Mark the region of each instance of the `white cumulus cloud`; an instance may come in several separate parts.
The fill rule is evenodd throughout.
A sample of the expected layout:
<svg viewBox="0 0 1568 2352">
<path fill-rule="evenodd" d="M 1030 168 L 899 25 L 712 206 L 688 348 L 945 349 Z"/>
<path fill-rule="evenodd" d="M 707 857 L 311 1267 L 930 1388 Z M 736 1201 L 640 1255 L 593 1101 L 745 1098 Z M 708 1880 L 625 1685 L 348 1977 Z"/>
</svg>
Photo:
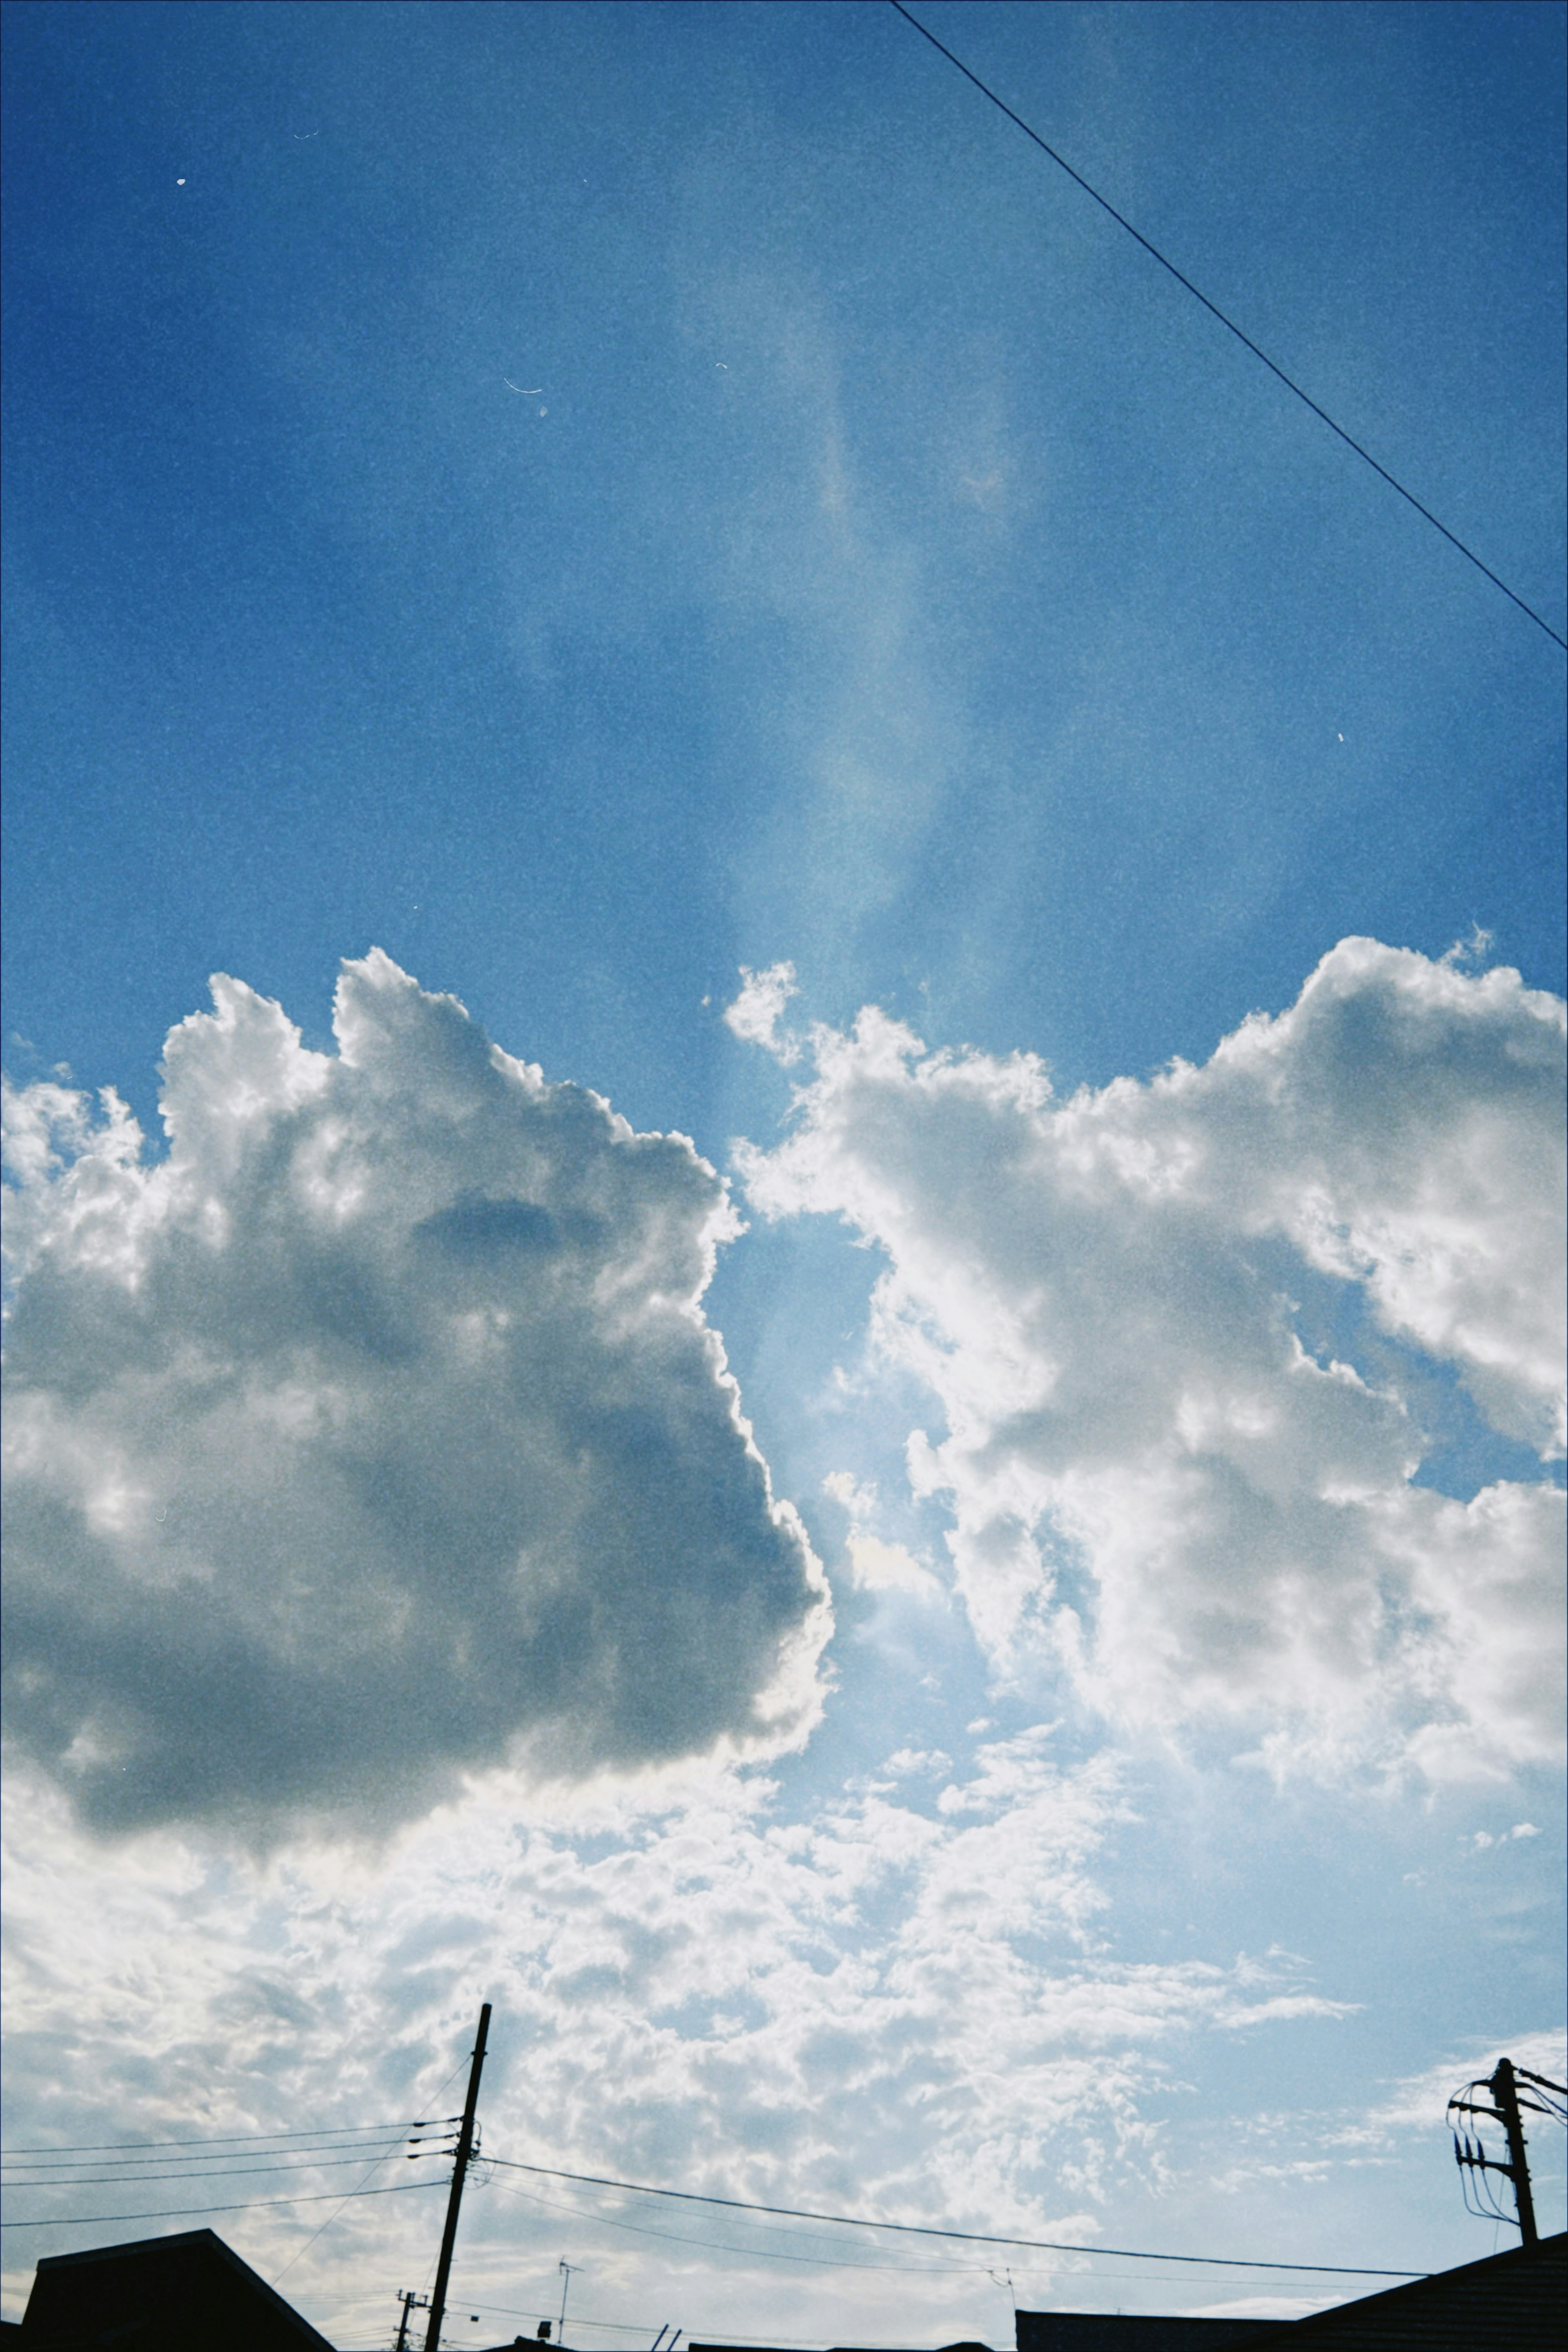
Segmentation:
<svg viewBox="0 0 1568 2352">
<path fill-rule="evenodd" d="M 1478 974 L 1360 939 L 1330 952 L 1287 1013 L 1249 1017 L 1207 1062 L 1057 1099 L 1033 1056 L 929 1052 L 909 1029 L 871 1009 L 846 1034 L 818 1026 L 792 1134 L 774 1150 L 739 1147 L 748 1198 L 763 1214 L 830 1213 L 888 1254 L 871 1315 L 873 1351 L 922 1378 L 945 1426 L 910 1433 L 907 1459 L 915 1493 L 947 1502 L 957 1582 L 978 1633 L 999 1661 L 1044 1636 L 1106 1712 L 1141 1728 L 1246 1723 L 1272 1767 L 1414 1764 L 1434 1778 L 1494 1773 L 1560 1752 L 1562 1493 L 1541 1475 L 1499 1477 L 1467 1498 L 1413 1480 L 1429 1447 L 1424 1420 L 1443 1378 L 1461 1381 L 1495 1439 L 1549 1456 L 1563 1444 L 1563 1004 L 1502 969 Z M 1351 1337 L 1326 1337 L 1296 1292 L 1326 1300 Z"/>
<path fill-rule="evenodd" d="M 420 1809 L 467 1772 L 511 1759 L 550 1776 L 637 1766 L 722 1748 L 754 1753 L 799 1737 L 815 1714 L 815 1662 L 827 1627 L 824 1580 L 791 1506 L 776 1498 L 700 1302 L 732 1218 L 721 1183 L 682 1136 L 637 1135 L 600 1099 L 492 1046 L 455 998 L 426 994 L 380 951 L 344 966 L 335 1003 L 336 1054 L 310 1052 L 279 1006 L 219 976 L 214 1008 L 172 1032 L 163 1066 L 167 1158 L 149 1162 L 125 1108 L 48 1082 L 7 1096 L 7 1208 L 16 1298 L 6 1349 L 7 1717 L 11 1735 L 64 1780 L 87 1820 L 109 1829 L 202 1815 L 268 1824 L 322 1808 L 384 1821 Z"/>
</svg>

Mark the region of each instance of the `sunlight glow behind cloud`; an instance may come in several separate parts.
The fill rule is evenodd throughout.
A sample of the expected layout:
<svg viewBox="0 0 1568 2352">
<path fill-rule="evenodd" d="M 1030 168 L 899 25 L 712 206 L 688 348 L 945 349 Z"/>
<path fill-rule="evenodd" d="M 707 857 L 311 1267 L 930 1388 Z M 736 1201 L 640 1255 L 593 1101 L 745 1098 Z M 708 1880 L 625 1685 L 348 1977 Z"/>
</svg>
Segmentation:
<svg viewBox="0 0 1568 2352">
<path fill-rule="evenodd" d="M 1483 974 L 1352 939 L 1327 955 L 1289 1012 L 1249 1018 L 1201 1068 L 1179 1061 L 1146 1085 L 1128 1078 L 1058 1103 L 1033 1056 L 927 1051 L 914 1033 L 871 1007 L 847 1034 L 817 1026 L 793 1133 L 773 1151 L 739 1147 L 748 1200 L 764 1215 L 837 1214 L 889 1255 L 872 1306 L 872 1353 L 919 1375 L 941 1408 L 946 1431 L 908 1437 L 913 1492 L 947 1501 L 956 1580 L 979 1635 L 1001 1670 L 1033 1647 L 1054 1646 L 1088 1697 L 1128 1726 L 1167 1733 L 1222 1721 L 1254 1728 L 1272 1769 L 1417 1768 L 1434 1779 L 1490 1774 L 1560 1753 L 1561 1489 L 1539 1480 L 1499 1477 L 1466 1499 L 1412 1481 L 1429 1448 L 1422 1420 L 1439 1369 L 1457 1373 L 1494 1433 L 1550 1456 L 1563 1443 L 1562 1004 L 1501 969 Z"/>
</svg>

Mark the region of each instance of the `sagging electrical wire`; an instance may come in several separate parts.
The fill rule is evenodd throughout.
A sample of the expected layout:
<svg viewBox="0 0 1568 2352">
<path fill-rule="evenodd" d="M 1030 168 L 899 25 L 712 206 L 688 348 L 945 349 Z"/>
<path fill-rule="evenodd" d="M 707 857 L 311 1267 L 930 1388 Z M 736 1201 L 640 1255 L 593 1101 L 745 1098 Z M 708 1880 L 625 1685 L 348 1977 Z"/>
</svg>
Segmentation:
<svg viewBox="0 0 1568 2352">
<path fill-rule="evenodd" d="M 984 2273 L 987 2266 L 980 2262 L 922 2264 L 867 2262 L 829 2255 L 806 2254 L 763 2247 L 737 2246 L 599 2214 L 494 2180 L 489 2185 L 531 2205 L 569 2215 L 587 2226 L 609 2228 L 731 2256 L 743 2262 L 783 2261 L 816 2268 L 894 2273 L 900 2275 L 955 2275 Z"/>
<path fill-rule="evenodd" d="M 90 2227 L 110 2222 L 137 2221 L 191 2217 L 210 2213 L 279 2210 L 313 2202 L 348 2201 L 338 2189 L 279 2199 L 251 2200 L 225 2204 L 205 2203 L 190 2208 L 16 2221 L 8 2219 L 0 2221 L 0 2229 L 30 2231 L 70 2227 Z M 447 2189 L 446 2180 L 434 2179 L 348 2192 L 348 2198 L 418 2192 L 429 2189 Z"/>
<path fill-rule="evenodd" d="M 150 2186 L 162 2179 L 213 2176 L 208 2167 L 198 2172 L 145 2170 L 158 2158 L 128 2157 L 116 2173 L 66 2179 L 38 2175 L 43 2165 L 65 2165 L 119 2147 L 204 2148 L 229 2168 L 216 2177 L 226 2181 L 251 2172 L 337 2168 L 371 2158 L 366 2178 L 409 2139 L 431 2133 L 433 2144 L 411 2149 L 408 2157 L 447 2154 L 451 2119 L 416 2119 L 407 2126 L 338 2126 L 336 2132 L 390 2129 L 398 2135 L 388 2148 L 373 2153 L 361 2146 L 352 2157 L 322 2156 L 319 2150 L 353 2145 L 338 2137 L 327 2140 L 307 2132 L 226 2136 L 222 2143 L 199 2140 L 78 2145 L 76 2148 L 12 2150 L 12 2160 L 33 2158 L 32 2177 L 16 2179 L 11 2186 L 63 2189 L 99 2185 Z M 982 2246 L 994 2246 L 1195 2267 L 1277 2271 L 1321 2275 L 1415 2278 L 1425 2273 L 1377 2267 L 1285 2263 L 1261 2258 L 1211 2257 L 1090 2245 L 889 2221 L 812 2209 L 787 2208 L 534 2165 L 486 2154 L 481 2160 L 486 2175 L 500 2169 L 725 2210 Z M 304 2193 L 297 2197 L 256 2199 L 141 2212 L 6 2221 L 5 2227 L 43 2229 L 262 2210 L 280 2210 L 314 2202 L 336 2202 L 337 2210 L 359 2196 L 393 2194 L 445 2185 L 437 2179 L 373 2188 Z M 826 2268 L 956 2271 L 985 2268 L 984 2264 L 886 2265 L 765 2248 L 742 2248 L 618 2220 L 515 2189 L 508 2191 L 530 2202 L 564 2211 L 583 2221 L 745 2258 L 790 2261 Z M 233 2161 L 259 2152 L 256 2141 L 314 2141 L 314 2147 L 289 2146 L 283 2153 L 289 2160 L 276 2165 Z"/>
<path fill-rule="evenodd" d="M 646 2321 L 637 2323 L 616 2322 L 574 2313 L 572 2324 L 574 2331 L 582 2327 L 647 2338 L 651 2332 L 651 2324 Z M 553 2319 L 553 2312 L 526 2311 L 519 2307 L 492 2305 L 476 2297 L 466 2294 L 459 2299 L 463 2307 L 473 2313 L 538 2321 L 546 2318 Z M 679 2333 L 684 2336 L 689 2332 L 681 2328 Z M 813 2345 L 819 2339 L 808 2339 Z"/>
<path fill-rule="evenodd" d="M 286 2210 L 314 2202 L 333 2203 L 335 2210 L 284 2267 L 286 2271 L 350 2202 L 363 2197 L 415 2192 L 447 2185 L 443 2179 L 430 2179 L 377 2188 L 359 2187 L 345 2193 L 335 2189 L 290 2197 L 201 2204 L 192 2208 L 120 2213 L 0 2221 L 0 2228 L 29 2230 L 98 2226 L 108 2222 L 139 2221 L 263 2210 Z M 219 2162 L 226 2146 L 244 2154 L 246 2142 L 315 2140 L 321 2146 L 323 2132 L 395 2133 L 395 2137 L 384 2151 L 360 2150 L 373 2158 L 363 2178 L 366 2179 L 406 2141 L 428 2133 L 445 2139 L 459 2117 L 437 2117 L 363 2126 L 316 2126 L 313 2131 L 264 2133 L 257 2135 L 216 2135 L 213 2139 L 79 2145 L 72 2150 L 37 2148 L 11 2150 L 11 2156 L 91 2156 L 117 2147 L 199 2147 L 212 2149 Z M 15 2184 L 67 2188 L 93 2184 L 83 2179 Z M 437 2088 L 438 2097 L 462 2070 L 462 2061 Z M 153 2185 L 145 2174 L 133 2182 L 115 2177 L 110 2185 Z M 298 2168 L 313 2169 L 307 2149 L 290 2151 L 306 2158 Z M 445 2147 L 433 2147 L 416 2153 L 446 2154 Z M 235 2178 L 235 2170 L 218 2178 Z"/>
<path fill-rule="evenodd" d="M 1492 2076 L 1473 2078 L 1448 2100 L 1447 2115 L 1465 2206 L 1473 2218 L 1520 2226 L 1527 2243 L 1534 2243 L 1535 2227 L 1522 2136 L 1516 2155 L 1511 2146 L 1505 2156 L 1494 2156 L 1489 2151 L 1485 2135 L 1488 2122 L 1510 2130 L 1510 2116 L 1503 2105 L 1480 2104 L 1472 2095 L 1483 2091 L 1512 2104 L 1514 2128 L 1521 2126 L 1523 2114 L 1536 2114 L 1568 2126 L 1568 2088 L 1502 2058 Z M 1496 2175 L 1510 2180 L 1514 2210 L 1504 2205 L 1489 2176 Z"/>
<path fill-rule="evenodd" d="M 1523 2094 L 1520 2095 L 1520 2106 L 1549 2116 L 1568 2127 L 1568 2088 L 1517 2064 L 1513 2070 L 1516 2082 L 1529 2084 L 1539 2095 L 1533 2099 Z"/>
<path fill-rule="evenodd" d="M 299 2152 L 293 2159 L 269 2164 L 239 2164 L 216 2173 L 212 2165 L 138 2173 L 132 2184 L 123 2170 L 61 2179 L 54 2174 L 7 2174 L 0 2184 L 10 2189 L 67 2189 L 91 2185 L 150 2185 L 187 2179 L 237 2179 L 252 2174 L 353 2168 L 364 2162 L 375 2150 L 361 2147 L 353 2156 L 318 2157 L 307 2151 Z M 413 2152 L 415 2157 L 443 2156 L 450 2152 L 447 2146 L 437 2146 Z M 395 2153 L 402 2144 L 401 2139 L 392 2142 L 390 2153 Z"/>
<path fill-rule="evenodd" d="M 319 2126 L 310 2130 L 266 2132 L 256 2134 L 217 2134 L 190 2138 L 91 2144 L 52 2144 L 0 2149 L 0 2160 L 26 2158 L 68 2158 L 96 2155 L 109 2156 L 120 2150 L 197 2147 L 219 2151 L 229 2145 L 241 2146 L 265 2141 L 339 2140 L 352 2134 L 379 2137 L 394 2132 L 404 2137 L 457 2124 L 460 2117 L 425 2119 L 395 2119 L 362 2126 Z"/>
<path fill-rule="evenodd" d="M 1568 653 L 1568 640 L 1506 583 L 1258 345 L 1247 334 L 1000 97 L 916 17 L 902 0 L 889 0 L 889 5 L 1084 192 L 1351 449 L 1559 646 Z"/>
<path fill-rule="evenodd" d="M 489 2154 L 487 2164 L 533 2175 L 729 2210 L 982 2245 L 1015 2247 L 1074 2254 L 1095 2253 L 1123 2259 L 1214 2268 L 1262 2270 L 1321 2274 L 1411 2279 L 1430 2275 L 1415 2270 L 1277 2262 L 1262 2258 L 1205 2257 L 1038 2240 L 1014 2235 L 964 2231 L 931 2225 L 908 2224 L 806 2209 L 789 2208 L 680 2190 L 512 2161 Z"/>
<path fill-rule="evenodd" d="M 692 2337 L 717 2336 L 728 2347 L 779 2347 L 799 2346 L 803 2352 L 814 2352 L 824 2341 L 819 2335 L 803 2339 L 771 2332 L 764 2337 L 737 2332 L 723 2324 L 710 2326 L 699 2322 L 690 2328 L 679 2327 L 675 2333 L 689 2341 Z M 616 2322 L 574 2313 L 572 2326 L 647 2338 L 650 2333 L 650 2322 Z M 520 2307 L 492 2305 L 476 2297 L 464 2295 L 461 2305 L 471 2312 L 490 2313 L 500 2316 L 537 2320 L 552 2315 L 524 2310 Z"/>
<path fill-rule="evenodd" d="M 981 2261 L 926 2263 L 848 2261 L 840 2256 L 803 2254 L 775 2251 L 771 2247 L 709 2241 L 600 2213 L 490 2179 L 483 2183 L 542 2210 L 568 2216 L 587 2227 L 613 2229 L 729 2255 L 742 2263 L 784 2260 L 824 2269 L 853 2270 L 910 2276 L 996 2276 L 992 2265 Z M 1072 2278 L 1125 2278 L 1122 2272 L 1079 2261 L 1069 2273 Z M 1141 2280 L 1168 2281 L 1183 2277 L 1184 2273 L 1145 2271 L 1138 2274 Z M 1031 2270 L 1019 2275 L 1059 2276 L 1056 2269 Z M 1097 2252 L 1102 2250 L 1090 2248 L 1082 2252 Z"/>
<path fill-rule="evenodd" d="M 363 2170 L 355 2188 L 347 2192 L 310 2237 L 299 2244 L 274 2279 L 273 2284 L 278 2284 L 336 2220 L 354 2196 L 364 2193 L 375 2171 L 402 2149 L 406 2135 L 400 2135 L 383 2148 Z M 410 2159 L 419 2154 L 447 2154 L 449 2134 L 438 2146 L 412 2150 Z"/>
</svg>

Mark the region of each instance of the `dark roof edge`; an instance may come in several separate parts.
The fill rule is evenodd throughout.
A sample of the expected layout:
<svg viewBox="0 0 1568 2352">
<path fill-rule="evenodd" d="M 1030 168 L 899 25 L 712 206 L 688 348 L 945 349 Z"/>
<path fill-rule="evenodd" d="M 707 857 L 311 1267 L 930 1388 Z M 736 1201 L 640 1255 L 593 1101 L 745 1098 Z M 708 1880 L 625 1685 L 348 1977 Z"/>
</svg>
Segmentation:
<svg viewBox="0 0 1568 2352">
<path fill-rule="evenodd" d="M 1457 2280 L 1512 2270 L 1544 2260 L 1561 2260 L 1568 2247 L 1568 2231 L 1543 2238 L 1534 2249 L 1518 2246 L 1363 2297 L 1355 2297 L 1298 2319 L 1275 2322 L 1269 2332 L 1253 2338 L 1247 2352 L 1274 2352 L 1274 2347 L 1298 2344 L 1303 2335 L 1331 2328 L 1351 2315 L 1369 2314 L 1410 2302 L 1420 2303 Z"/>
<path fill-rule="evenodd" d="M 215 2252 L 273 2307 L 278 2315 L 292 2324 L 314 2352 L 335 2352 L 330 2343 L 272 2286 L 209 2227 L 39 2258 L 34 2268 L 37 2272 L 179 2247 Z"/>
</svg>

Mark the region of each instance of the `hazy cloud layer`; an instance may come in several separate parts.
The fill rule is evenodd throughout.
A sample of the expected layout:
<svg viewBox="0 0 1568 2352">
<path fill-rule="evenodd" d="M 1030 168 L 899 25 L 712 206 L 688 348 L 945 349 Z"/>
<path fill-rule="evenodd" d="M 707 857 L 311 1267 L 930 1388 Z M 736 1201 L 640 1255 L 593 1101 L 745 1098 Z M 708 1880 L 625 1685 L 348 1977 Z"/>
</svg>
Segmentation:
<svg viewBox="0 0 1568 2352">
<path fill-rule="evenodd" d="M 539 1771 L 569 1774 L 796 1738 L 815 1707 L 814 1661 L 827 1624 L 823 1583 L 794 1512 L 774 1498 L 700 1302 L 731 1217 L 721 1182 L 683 1137 L 636 1134 L 600 1100 L 492 1047 L 454 998 L 427 995 L 378 951 L 344 968 L 335 1004 L 336 1055 L 309 1052 L 279 1006 L 220 976 L 214 1006 L 171 1033 L 164 1068 L 168 1159 L 150 1166 L 124 1108 L 47 1083 L 7 1097 L 8 1216 L 17 1290 L 7 1349 L 7 1699 L 10 1731 L 65 1780 L 88 1820 L 111 1828 L 195 1814 L 255 1821 L 324 1805 L 385 1819 L 426 1802 L 460 1771 L 521 1755 Z"/>
<path fill-rule="evenodd" d="M 1513 1475 L 1458 1498 L 1414 1483 L 1442 1380 L 1458 1379 L 1496 1436 L 1550 1455 L 1563 1445 L 1563 1005 L 1502 969 L 1481 973 L 1352 939 L 1327 955 L 1289 1013 L 1249 1018 L 1207 1062 L 1058 1100 L 1034 1057 L 929 1052 L 907 1028 L 868 1009 L 848 1034 L 816 1028 L 793 1135 L 773 1152 L 741 1147 L 748 1197 L 765 1214 L 835 1213 L 889 1255 L 873 1307 L 873 1350 L 917 1372 L 938 1399 L 947 1427 L 908 1441 L 913 1489 L 948 1500 L 956 1577 L 977 1632 L 998 1660 L 1044 1634 L 1106 1710 L 1142 1728 L 1229 1718 L 1252 1727 L 1272 1763 L 1413 1762 L 1435 1776 L 1498 1771 L 1561 1751 L 1562 1493 L 1544 1480 Z M 784 996 L 767 974 L 747 976 L 741 1032 L 769 1035 Z"/>
<path fill-rule="evenodd" d="M 375 1873 L 305 1846 L 259 1869 L 222 1867 L 168 1832 L 85 1858 L 57 1801 L 11 1799 L 13 2132 L 82 2142 L 184 2129 L 264 2131 L 320 2112 L 324 2082 L 345 2119 L 447 2112 L 441 2092 L 481 1993 L 497 2003 L 483 2139 L 489 2154 L 717 2193 L 1093 2243 L 1107 2203 L 1164 2197 L 1179 2179 L 1169 2118 L 1198 2046 L 1264 2033 L 1277 2049 L 1305 2034 L 1333 2050 L 1346 2012 L 1289 1954 L 1135 1961 L 1112 1954 L 1101 1870 L 1127 1809 L 1107 1760 L 1064 1765 L 1040 1729 L 983 1744 L 968 1759 L 895 1754 L 800 1822 L 758 1776 L 694 1768 L 668 1810 L 644 1813 L 592 1791 L 515 1821 L 486 1794 L 414 1827 Z M 848 2308 L 871 2341 L 908 2305 L 908 2245 L 843 2245 L 704 2214 L 676 2214 L 500 2172 L 464 2210 L 464 2292 L 514 2307 L 531 2263 L 552 2279 L 562 2242 L 595 2265 L 602 2311 L 626 2313 L 676 2293 L 700 2315 L 759 2334 L 786 2297 L 801 2326 L 827 2340 Z M 384 2303 L 386 2267 L 431 2237 L 432 2215 L 363 2205 L 354 2261 L 336 2234 L 290 2281 L 330 2300 L 338 2341 L 369 2341 Z M 973 2311 L 984 2251 L 926 2249 L 921 2292 L 955 2334 Z M 222 2225 L 270 2273 L 310 2236 L 326 2208 L 235 2216 Z M 682 2236 L 787 2255 L 692 2275 Z M 80 2209 L 35 2189 L 23 2218 Z M 610 2212 L 634 2231 L 563 2223 Z M 374 2291 L 352 2318 L 344 2305 L 356 2282 Z M 816 2277 L 801 2256 L 840 2263 Z"/>
</svg>

